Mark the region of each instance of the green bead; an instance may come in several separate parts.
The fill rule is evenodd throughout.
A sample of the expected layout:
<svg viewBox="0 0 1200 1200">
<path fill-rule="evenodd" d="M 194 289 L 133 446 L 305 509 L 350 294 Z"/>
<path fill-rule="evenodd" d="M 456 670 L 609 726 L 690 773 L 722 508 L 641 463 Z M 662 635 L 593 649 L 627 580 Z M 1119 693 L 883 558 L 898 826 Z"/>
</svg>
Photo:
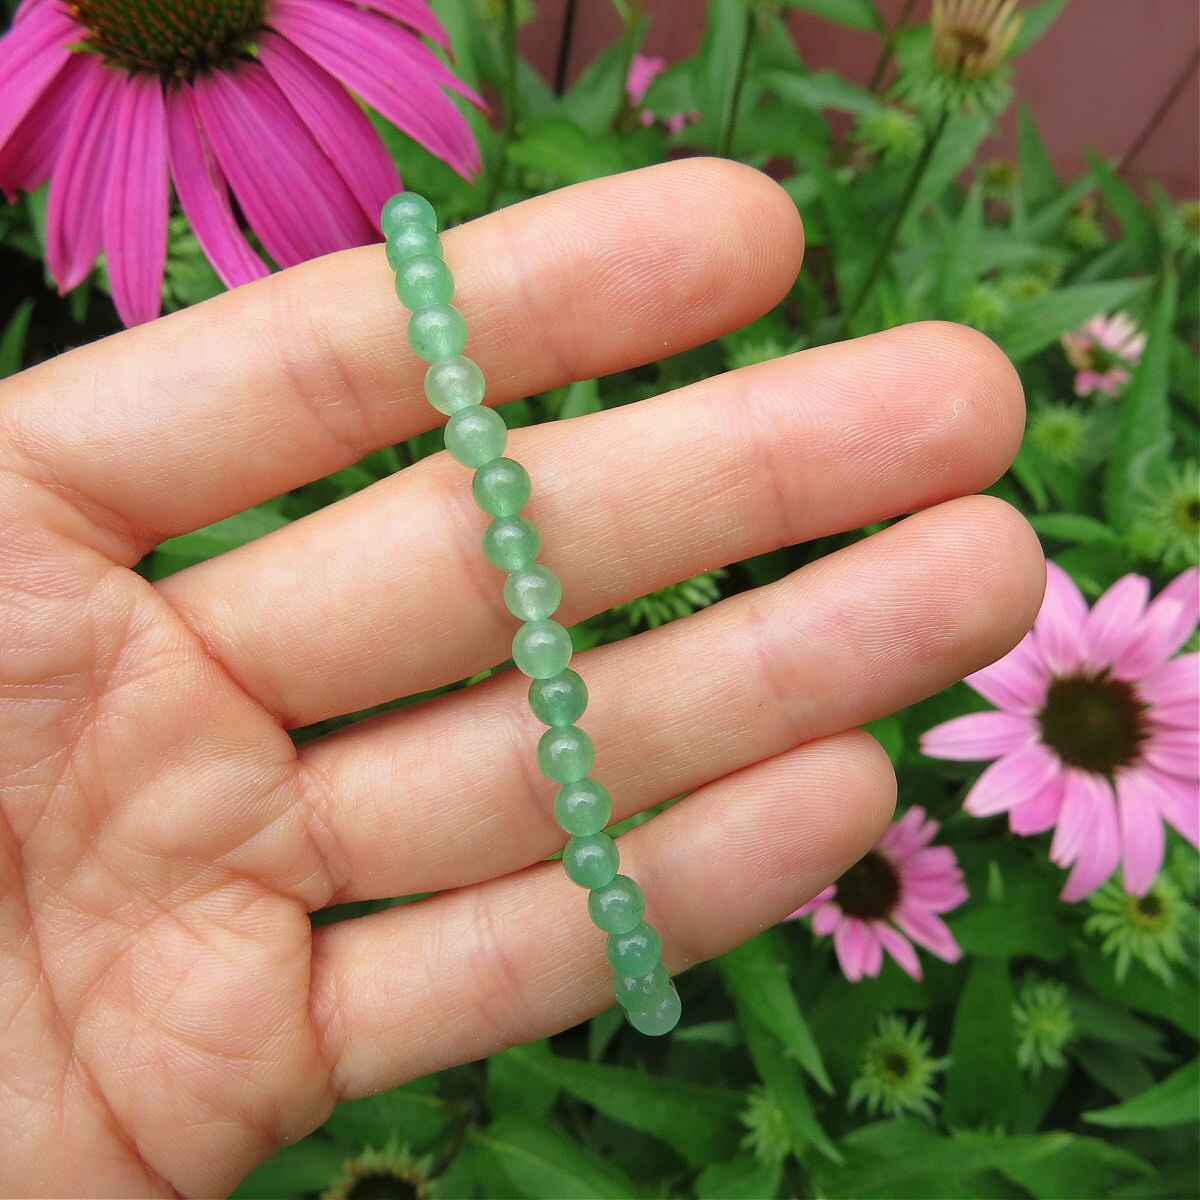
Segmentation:
<svg viewBox="0 0 1200 1200">
<path fill-rule="evenodd" d="M 562 586 L 557 576 L 545 566 L 536 564 L 510 574 L 504 585 L 503 592 L 505 602 L 512 615 L 521 620 L 540 620 L 551 616 L 559 606 L 562 596 Z"/>
<path fill-rule="evenodd" d="M 532 681 L 528 695 L 529 705 L 535 716 L 544 724 L 554 726 L 574 724 L 587 708 L 588 692 L 585 682 L 575 671 L 569 669 L 548 679 Z"/>
<path fill-rule="evenodd" d="M 595 752 L 592 740 L 586 732 L 574 725 L 550 728 L 541 737 L 538 747 L 538 761 L 543 774 L 562 785 L 583 780 L 594 764 Z"/>
<path fill-rule="evenodd" d="M 662 963 L 658 962 L 649 971 L 637 976 L 627 974 L 619 970 L 614 971 L 613 988 L 616 999 L 626 1011 L 647 1008 L 672 985 L 670 976 Z"/>
<path fill-rule="evenodd" d="M 436 231 L 438 227 L 438 219 L 433 205 L 421 195 L 410 191 L 404 191 L 389 198 L 382 207 L 380 219 L 380 226 L 386 236 L 390 236 L 393 231 L 405 223 L 420 223 Z"/>
<path fill-rule="evenodd" d="M 465 466 L 478 467 L 500 456 L 504 449 L 507 436 L 507 428 L 502 417 L 492 409 L 476 405 L 455 413 L 446 425 L 444 436 L 446 448 L 452 456 Z"/>
<path fill-rule="evenodd" d="M 678 1024 L 682 1010 L 681 1001 L 675 988 L 672 986 L 658 994 L 647 1006 L 627 1009 L 626 1016 L 630 1024 L 642 1034 L 650 1036 L 660 1036 L 670 1032 Z"/>
<path fill-rule="evenodd" d="M 661 962 L 661 942 L 657 931 L 643 921 L 627 934 L 609 934 L 606 951 L 608 960 L 616 971 L 627 976 L 644 976 Z"/>
<path fill-rule="evenodd" d="M 448 304 L 453 294 L 454 286 L 452 276 L 441 258 L 428 254 L 421 254 L 403 261 L 396 269 L 395 290 L 400 301 L 411 310 Z"/>
<path fill-rule="evenodd" d="M 514 516 L 498 518 L 492 521 L 483 535 L 483 553 L 495 567 L 508 572 L 524 569 L 533 563 L 540 548 L 540 536 L 535 526 L 523 518 Z"/>
<path fill-rule="evenodd" d="M 458 356 L 433 363 L 427 370 L 424 383 L 426 397 L 433 407 L 447 416 L 482 402 L 486 386 L 483 373 L 474 361 L 466 357 Z"/>
<path fill-rule="evenodd" d="M 600 832 L 609 824 L 612 812 L 611 798 L 607 790 L 594 780 L 585 778 L 565 785 L 558 791 L 554 806 L 556 820 L 567 833 L 578 836 L 583 836 Z"/>
<path fill-rule="evenodd" d="M 606 933 L 619 934 L 630 932 L 643 920 L 645 905 L 645 898 L 638 884 L 628 876 L 618 874 L 607 886 L 592 891 L 588 900 L 589 914 L 594 924 Z"/>
<path fill-rule="evenodd" d="M 408 327 L 408 339 L 413 352 L 426 361 L 433 362 L 461 355 L 467 341 L 467 327 L 464 319 L 457 309 L 447 305 L 419 309 L 410 316 Z"/>
<path fill-rule="evenodd" d="M 558 674 L 568 666 L 572 652 L 571 636 L 563 626 L 551 619 L 524 623 L 518 630 L 513 641 L 512 651 L 514 661 L 519 670 L 532 678 L 543 679 Z"/>
<path fill-rule="evenodd" d="M 398 227 L 388 236 L 385 248 L 386 258 L 393 271 L 399 271 L 406 262 L 417 257 L 441 260 L 442 248 L 437 232 L 425 225 L 409 222 Z"/>
<path fill-rule="evenodd" d="M 493 516 L 501 517 L 514 516 L 527 503 L 531 492 L 531 481 L 529 475 L 519 463 L 509 458 L 498 458 L 486 464 L 477 471 L 473 479 L 472 488 L 475 500 L 480 509 Z"/>
<path fill-rule="evenodd" d="M 615 843 L 607 834 L 599 833 L 570 839 L 563 851 L 563 863 L 567 874 L 576 884 L 591 889 L 604 887 L 615 877 L 619 864 L 619 853 Z"/>
</svg>

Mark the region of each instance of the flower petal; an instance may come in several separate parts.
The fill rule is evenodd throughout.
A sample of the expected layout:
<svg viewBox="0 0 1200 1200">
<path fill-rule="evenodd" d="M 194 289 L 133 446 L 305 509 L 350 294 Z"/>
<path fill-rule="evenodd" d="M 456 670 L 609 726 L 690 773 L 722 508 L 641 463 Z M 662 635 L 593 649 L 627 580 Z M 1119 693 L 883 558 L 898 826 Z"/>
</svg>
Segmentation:
<svg viewBox="0 0 1200 1200">
<path fill-rule="evenodd" d="M 863 976 L 863 966 L 868 954 L 871 937 L 869 929 L 862 920 L 855 918 L 847 918 L 841 922 L 834 933 L 834 949 L 845 976 L 851 982 L 858 982 Z"/>
<path fill-rule="evenodd" d="M 808 901 L 793 912 L 787 919 L 809 915 L 821 906 L 834 898 L 836 891 L 834 885 L 829 885 L 814 896 Z"/>
<path fill-rule="evenodd" d="M 1191 568 L 1179 575 L 1152 601 L 1136 628 L 1135 638 L 1113 665 L 1113 676 L 1125 680 L 1136 680 L 1149 673 L 1171 657 L 1189 637 L 1200 619 L 1200 569 Z"/>
<path fill-rule="evenodd" d="M 877 977 L 880 973 L 883 963 L 883 948 L 874 928 L 874 922 L 866 926 L 866 935 L 861 964 L 862 973 L 864 977 Z"/>
<path fill-rule="evenodd" d="M 129 327 L 156 318 L 160 313 L 167 246 L 168 189 L 165 110 L 162 86 L 157 78 L 136 73 L 125 80 L 109 134 L 111 169 L 102 222 L 102 238 L 114 303 L 123 322 Z"/>
<path fill-rule="evenodd" d="M 969 713 L 945 722 L 927 731 L 920 739 L 921 752 L 931 757 L 963 761 L 973 761 L 997 758 L 1021 748 L 1038 738 L 1037 722 L 1029 715 L 1004 711 Z"/>
<path fill-rule="evenodd" d="M 964 809 L 973 816 L 986 817 L 1011 809 L 1015 805 L 1031 798 L 1062 770 L 1062 765 L 1056 755 L 1041 743 L 1035 743 L 997 760 L 985 769 L 964 800 Z"/>
<path fill-rule="evenodd" d="M 1073 807 L 1072 821 L 1083 825 L 1072 841 L 1074 866 L 1061 893 L 1064 902 L 1075 902 L 1090 894 L 1111 876 L 1120 861 L 1121 839 L 1115 802 L 1110 784 L 1101 777 L 1082 772 L 1070 772 L 1064 797 L 1063 819 L 1058 826 L 1061 831 L 1069 809 Z M 1082 782 L 1072 785 L 1072 776 L 1087 781 L 1085 786 Z"/>
<path fill-rule="evenodd" d="M 341 249 L 374 241 L 376 233 L 369 219 L 263 66 L 253 63 L 198 77 L 193 85 L 201 124 L 221 168 L 248 219 L 270 256 L 285 267 Z"/>
<path fill-rule="evenodd" d="M 843 920 L 843 913 L 840 907 L 835 903 L 825 903 L 813 914 L 812 929 L 817 936 L 830 936 Z"/>
<path fill-rule="evenodd" d="M 907 936 L 945 962 L 956 962 L 961 956 L 961 949 L 945 922 L 939 916 L 913 904 L 902 904 L 893 915 L 893 920 Z"/>
<path fill-rule="evenodd" d="M 965 682 L 986 699 L 1001 708 L 1013 711 L 1031 713 L 1044 706 L 1050 680 L 1050 676 L 1038 653 L 1034 636 L 1031 632 L 1009 653 L 994 663 L 966 677 Z"/>
<path fill-rule="evenodd" d="M 1060 772 L 1046 784 L 1037 795 L 1013 807 L 1009 812 L 1010 831 L 1016 836 L 1034 836 L 1055 827 L 1061 813 L 1065 776 Z"/>
<path fill-rule="evenodd" d="M 1071 673 L 1084 659 L 1084 641 L 1083 632 L 1088 613 L 1086 602 L 1069 574 L 1055 563 L 1049 560 L 1046 567 L 1047 579 L 1045 596 L 1033 629 L 1034 636 L 1040 657 L 1053 676 Z"/>
<path fill-rule="evenodd" d="M 922 806 L 916 805 L 911 807 L 885 830 L 876 843 L 876 849 L 885 853 L 898 864 L 927 844 L 936 836 L 939 826 L 936 821 L 926 819 L 926 811 Z"/>
<path fill-rule="evenodd" d="M 882 947 L 910 977 L 919 982 L 922 978 L 922 972 L 918 957 L 913 946 L 899 931 L 882 921 L 872 922 L 872 927 Z"/>
<path fill-rule="evenodd" d="M 1121 844 L 1121 857 L 1125 888 L 1133 895 L 1145 895 L 1162 865 L 1165 841 L 1162 818 L 1158 806 L 1156 792 L 1145 785 L 1144 776 L 1137 772 L 1119 772 L 1116 778 L 1116 792 Z"/>
<path fill-rule="evenodd" d="M 450 50 L 450 40 L 445 28 L 425 0 L 361 0 L 362 6 L 374 10 L 402 23 L 446 49 Z"/>
<path fill-rule="evenodd" d="M 1148 768 L 1138 768 L 1147 794 L 1153 795 L 1159 811 L 1165 820 L 1182 836 L 1194 846 L 1200 847 L 1200 796 L 1196 785 Z"/>
<path fill-rule="evenodd" d="M 1164 663 L 1137 681 L 1135 690 L 1139 698 L 1150 707 L 1149 718 L 1151 722 L 1190 728 L 1200 724 L 1200 654 L 1193 653 L 1177 657 Z"/>
<path fill-rule="evenodd" d="M 1086 659 L 1093 667 L 1106 667 L 1122 653 L 1136 636 L 1138 623 L 1144 613 L 1150 590 L 1149 580 L 1142 576 L 1129 574 L 1116 581 L 1097 601 L 1088 614 L 1084 630 Z"/>
<path fill-rule="evenodd" d="M 1141 748 L 1141 756 L 1148 765 L 1166 773 L 1186 779 L 1200 779 L 1200 729 L 1164 727 L 1153 731 Z"/>
<path fill-rule="evenodd" d="M 81 28 L 60 5 L 47 3 L 24 10 L 22 17 L 0 40 L 0 92 L 4 96 L 0 108 L 0 146 L 6 141 L 66 64 L 72 53 L 69 46 L 80 38 Z"/>
</svg>

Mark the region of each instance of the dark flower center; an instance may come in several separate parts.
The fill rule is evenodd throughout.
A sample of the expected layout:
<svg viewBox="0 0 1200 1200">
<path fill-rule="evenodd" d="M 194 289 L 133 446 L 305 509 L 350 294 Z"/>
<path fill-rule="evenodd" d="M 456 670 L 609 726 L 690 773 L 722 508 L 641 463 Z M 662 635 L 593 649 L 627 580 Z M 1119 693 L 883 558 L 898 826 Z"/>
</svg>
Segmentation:
<svg viewBox="0 0 1200 1200">
<path fill-rule="evenodd" d="M 1117 768 L 1134 763 L 1146 734 L 1146 708 L 1130 684 L 1109 677 L 1105 671 L 1095 675 L 1078 675 L 1055 680 L 1050 686 L 1045 705 L 1039 715 L 1042 741 L 1053 750 L 1066 765 L 1110 776 Z"/>
<path fill-rule="evenodd" d="M 1164 909 L 1161 899 L 1152 893 L 1137 898 L 1135 905 L 1138 914 L 1142 917 L 1151 922 L 1162 916 Z"/>
<path fill-rule="evenodd" d="M 266 0 L 74 0 L 69 5 L 72 16 L 88 29 L 83 45 L 102 56 L 108 63 L 128 71 L 156 74 L 164 78 L 189 78 L 213 68 L 227 67 L 248 54 L 254 35 L 263 25 Z"/>
<path fill-rule="evenodd" d="M 884 1068 L 895 1080 L 901 1081 L 909 1076 L 909 1063 L 906 1057 L 893 1051 L 885 1054 L 883 1061 Z"/>
<path fill-rule="evenodd" d="M 1182 523 L 1185 527 L 1191 527 L 1190 531 L 1200 527 L 1200 499 L 1193 498 L 1186 501 L 1183 507 L 1183 515 L 1184 519 Z"/>
<path fill-rule="evenodd" d="M 991 40 L 987 35 L 977 30 L 959 27 L 948 30 L 948 34 L 956 41 L 960 59 L 966 59 L 973 55 L 981 55 L 988 51 L 991 46 Z"/>
<path fill-rule="evenodd" d="M 899 880 L 894 867 L 885 856 L 876 851 L 871 851 L 845 873 L 838 881 L 836 887 L 836 902 L 847 915 L 868 920 L 889 916 L 899 898 L 900 891 Z"/>
<path fill-rule="evenodd" d="M 420 1194 L 411 1181 L 397 1176 L 389 1172 L 381 1171 L 368 1173 L 359 1177 L 345 1193 L 347 1200 L 413 1200 Z"/>
</svg>

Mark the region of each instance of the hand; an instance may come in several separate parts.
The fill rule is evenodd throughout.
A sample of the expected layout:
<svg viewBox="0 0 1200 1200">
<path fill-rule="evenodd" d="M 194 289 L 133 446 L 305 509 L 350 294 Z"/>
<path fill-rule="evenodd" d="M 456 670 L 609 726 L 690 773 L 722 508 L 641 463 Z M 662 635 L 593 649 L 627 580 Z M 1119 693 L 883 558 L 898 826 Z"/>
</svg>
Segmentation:
<svg viewBox="0 0 1200 1200">
<path fill-rule="evenodd" d="M 505 659 L 514 627 L 483 553 L 467 472 L 441 453 L 303 521 L 153 585 L 130 569 L 157 542 L 251 506 L 433 425 L 380 246 L 330 256 L 44 364 L 0 385 L 0 1144 L 0 1192 L 25 1195 L 217 1195 L 263 1157 L 320 1124 L 334 1103 L 565 1028 L 610 1004 L 610 974 L 581 893 L 547 857 L 562 844 L 533 752 L 541 727 L 525 711 L 525 681 L 514 672 L 296 748 L 286 730 L 443 684 Z M 788 914 L 868 850 L 892 811 L 895 781 L 880 746 L 854 727 L 936 690 L 1005 653 L 1031 625 L 1043 587 L 1038 544 L 1015 511 L 973 493 L 1004 471 L 1022 434 L 1023 404 L 1017 375 L 986 338 L 950 325 L 921 325 L 800 353 L 609 412 L 513 433 L 509 452 L 529 467 L 546 562 L 564 578 L 566 623 L 710 567 L 917 509 L 922 512 L 776 583 L 659 630 L 576 658 L 593 698 L 585 719 L 619 818 L 684 791 L 689 798 L 621 840 L 623 867 L 643 884 L 673 972 L 723 951 Z M 571 188 L 486 217 L 445 238 L 471 340 L 495 403 L 657 359 L 741 326 L 781 299 L 799 268 L 803 236 L 791 201 L 762 175 L 729 163 L 695 159 Z M 337 901 L 437 891 L 424 901 L 314 930 L 307 914 Z"/>
</svg>

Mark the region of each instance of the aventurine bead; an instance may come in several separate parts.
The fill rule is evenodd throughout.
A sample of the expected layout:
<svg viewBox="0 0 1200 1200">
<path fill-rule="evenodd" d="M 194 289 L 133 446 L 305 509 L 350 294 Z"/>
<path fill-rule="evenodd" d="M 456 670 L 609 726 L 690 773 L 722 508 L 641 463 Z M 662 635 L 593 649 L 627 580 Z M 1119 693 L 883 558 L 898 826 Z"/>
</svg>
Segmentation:
<svg viewBox="0 0 1200 1200">
<path fill-rule="evenodd" d="M 498 458 L 480 468 L 473 478 L 472 487 L 474 498 L 480 509 L 493 516 L 500 517 L 514 516 L 528 502 L 531 492 L 531 479 L 520 463 L 508 458 Z"/>
<path fill-rule="evenodd" d="M 446 449 L 462 464 L 469 467 L 478 467 L 500 456 L 504 450 L 507 434 L 507 429 L 502 417 L 492 409 L 476 405 L 453 414 L 446 426 L 444 436 Z"/>
<path fill-rule="evenodd" d="M 551 619 L 524 623 L 514 637 L 512 649 L 515 665 L 525 674 L 535 679 L 548 678 L 564 670 L 570 661 L 572 646 L 570 635 L 563 626 Z"/>
<path fill-rule="evenodd" d="M 650 972 L 661 961 L 661 941 L 656 930 L 644 921 L 627 933 L 609 935 L 606 952 L 609 962 L 619 973 L 630 976 L 643 976 Z"/>
<path fill-rule="evenodd" d="M 572 725 L 550 728 L 541 737 L 538 747 L 538 759 L 541 770 L 548 778 L 563 785 L 583 780 L 594 764 L 595 751 L 592 739 L 584 730 Z"/>
<path fill-rule="evenodd" d="M 385 236 L 390 236 L 394 230 L 407 223 L 415 223 L 422 224 L 436 231 L 438 227 L 438 221 L 435 209 L 429 201 L 419 194 L 405 191 L 390 197 L 382 206 L 380 224 Z"/>
<path fill-rule="evenodd" d="M 447 304 L 452 297 L 454 288 L 452 276 L 441 258 L 430 254 L 421 254 L 400 263 L 396 270 L 395 288 L 400 301 L 411 310 Z"/>
<path fill-rule="evenodd" d="M 426 225 L 409 222 L 399 226 L 388 236 L 385 248 L 386 258 L 393 271 L 398 271 L 406 261 L 419 256 L 441 259 L 442 249 L 437 233 Z"/>
<path fill-rule="evenodd" d="M 591 889 L 605 886 L 615 878 L 619 864 L 619 853 L 615 843 L 607 834 L 600 833 L 581 837 L 573 837 L 563 849 L 563 864 L 568 877 L 581 886 Z"/>
<path fill-rule="evenodd" d="M 648 1007 L 672 985 L 671 979 L 665 967 L 660 961 L 648 972 L 638 976 L 629 975 L 619 970 L 614 972 L 613 986 L 616 999 L 626 1011 L 644 1009 Z"/>
<path fill-rule="evenodd" d="M 630 932 L 642 921 L 645 907 L 645 896 L 635 881 L 627 876 L 618 874 L 610 883 L 591 892 L 588 901 L 589 915 L 596 926 L 606 933 L 619 934 Z"/>
<path fill-rule="evenodd" d="M 528 700 L 531 709 L 539 721 L 552 726 L 569 725 L 575 723 L 587 708 L 588 692 L 585 682 L 575 671 L 569 669 L 548 679 L 532 681 L 529 689 Z"/>
<path fill-rule="evenodd" d="M 447 416 L 482 402 L 486 387 L 483 373 L 474 361 L 461 355 L 433 363 L 427 370 L 424 383 L 426 397 L 433 407 Z"/>
<path fill-rule="evenodd" d="M 681 1015 L 681 1002 L 675 987 L 671 986 L 659 994 L 646 1006 L 626 1009 L 626 1015 L 629 1023 L 642 1034 L 652 1036 L 660 1036 L 669 1032 L 677 1025 Z"/>
<path fill-rule="evenodd" d="M 418 310 L 411 315 L 408 326 L 408 339 L 413 352 L 429 363 L 461 355 L 467 341 L 467 330 L 464 318 L 456 309 L 447 304 Z"/>
<path fill-rule="evenodd" d="M 504 584 L 503 593 L 505 602 L 510 612 L 520 620 L 542 620 L 552 615 L 559 606 L 562 596 L 562 586 L 557 576 L 545 566 L 535 564 L 527 568 L 511 573 Z"/>
<path fill-rule="evenodd" d="M 520 517 L 501 517 L 491 522 L 483 536 L 483 548 L 485 555 L 494 566 L 508 572 L 524 569 L 533 563 L 540 548 L 540 535 L 531 523 Z"/>
<path fill-rule="evenodd" d="M 594 780 L 585 778 L 565 785 L 560 789 L 555 799 L 554 809 L 557 822 L 567 833 L 578 836 L 584 836 L 600 832 L 609 824 L 612 812 L 611 798 L 607 790 Z"/>
</svg>

